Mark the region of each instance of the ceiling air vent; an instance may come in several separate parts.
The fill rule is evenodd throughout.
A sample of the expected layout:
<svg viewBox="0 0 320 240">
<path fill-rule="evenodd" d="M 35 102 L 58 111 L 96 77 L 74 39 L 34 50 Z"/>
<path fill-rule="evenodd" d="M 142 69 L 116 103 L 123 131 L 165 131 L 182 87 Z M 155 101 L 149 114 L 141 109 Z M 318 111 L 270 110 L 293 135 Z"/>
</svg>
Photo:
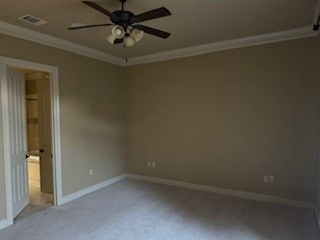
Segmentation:
<svg viewBox="0 0 320 240">
<path fill-rule="evenodd" d="M 27 15 L 17 18 L 22 21 L 26 22 L 30 24 L 37 25 L 37 26 L 42 25 L 47 23 L 48 22 L 44 20 L 33 16 L 31 15 Z"/>
</svg>

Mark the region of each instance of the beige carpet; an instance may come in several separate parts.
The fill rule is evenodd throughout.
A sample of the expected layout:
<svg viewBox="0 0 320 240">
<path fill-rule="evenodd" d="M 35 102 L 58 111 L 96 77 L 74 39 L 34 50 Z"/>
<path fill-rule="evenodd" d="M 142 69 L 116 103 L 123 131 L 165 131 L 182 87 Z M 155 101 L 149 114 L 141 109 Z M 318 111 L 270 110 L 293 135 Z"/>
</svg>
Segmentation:
<svg viewBox="0 0 320 240">
<path fill-rule="evenodd" d="M 58 208 L 52 207 L 41 212 L 18 220 L 15 225 L 0 232 L 0 240 L 138 240 L 251 240 L 255 239 L 274 240 L 318 240 L 320 236 L 316 223 L 314 213 L 310 210 L 244 200 L 207 193 L 167 186 L 130 180 L 125 180 Z"/>
</svg>

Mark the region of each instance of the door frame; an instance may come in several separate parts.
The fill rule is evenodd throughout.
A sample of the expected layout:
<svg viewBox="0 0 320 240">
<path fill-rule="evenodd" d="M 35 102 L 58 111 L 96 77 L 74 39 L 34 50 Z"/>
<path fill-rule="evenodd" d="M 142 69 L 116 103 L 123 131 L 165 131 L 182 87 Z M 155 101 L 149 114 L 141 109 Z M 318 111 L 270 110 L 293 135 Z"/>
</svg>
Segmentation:
<svg viewBox="0 0 320 240">
<path fill-rule="evenodd" d="M 13 222 L 12 188 L 11 173 L 10 149 L 9 112 L 9 106 L 7 90 L 7 76 L 6 67 L 30 69 L 49 73 L 50 75 L 51 108 L 52 142 L 53 164 L 54 205 L 58 206 L 62 204 L 62 177 L 61 154 L 61 137 L 60 120 L 59 81 L 58 68 L 54 66 L 46 65 L 18 59 L 0 56 L 0 85 L 1 93 L 2 121 L 3 134 L 4 160 L 5 180 L 6 206 L 7 224 L 12 226 Z"/>
</svg>

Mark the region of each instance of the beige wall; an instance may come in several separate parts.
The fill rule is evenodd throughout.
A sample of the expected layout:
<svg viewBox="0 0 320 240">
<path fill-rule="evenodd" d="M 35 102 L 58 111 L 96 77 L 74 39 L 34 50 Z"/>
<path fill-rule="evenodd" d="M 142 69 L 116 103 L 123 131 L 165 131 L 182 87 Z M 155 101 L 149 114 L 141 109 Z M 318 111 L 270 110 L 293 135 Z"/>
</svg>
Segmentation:
<svg viewBox="0 0 320 240">
<path fill-rule="evenodd" d="M 66 195 L 120 174 L 124 172 L 124 135 L 123 106 L 126 105 L 126 123 L 128 127 L 127 170 L 133 173 L 267 194 L 314 202 L 316 198 L 315 192 L 317 171 L 316 155 L 318 146 L 316 133 L 319 117 L 316 108 L 319 101 L 319 71 L 317 67 L 320 47 L 318 39 L 306 39 L 227 51 L 166 62 L 123 68 L 56 49 L 6 36 L 0 35 L 0 55 L 52 65 L 59 67 L 60 85 L 63 183 L 63 194 Z M 0 219 L 5 217 L 3 157 L 0 153 Z M 266 185 L 261 182 L 264 174 L 276 175 L 275 185 Z M 146 166 L 146 161 L 156 161 L 157 167 L 153 169 Z M 94 175 L 90 177 L 87 172 L 90 168 L 94 169 Z M 126 79 L 124 87 L 122 79 Z"/>
<path fill-rule="evenodd" d="M 318 183 L 317 188 L 317 192 L 316 190 L 317 196 L 317 207 L 318 219 L 318 223 L 320 227 L 320 157 L 318 154 L 318 164 L 317 168 L 318 172 L 318 176 L 317 183 Z M 319 147 L 320 149 L 320 145 L 319 143 Z"/>
<path fill-rule="evenodd" d="M 316 178 L 317 174 L 316 169 L 317 139 L 316 132 L 319 119 L 317 108 L 319 101 L 320 78 L 319 64 L 320 40 L 313 38 L 219 52 L 195 57 L 131 67 L 126 69 L 126 110 L 128 129 L 128 172 L 150 176 L 266 194 L 306 201 L 315 201 Z M 264 174 L 275 176 L 275 185 L 268 185 L 263 183 Z M 147 161 L 156 161 L 157 168 L 147 168 Z"/>
<path fill-rule="evenodd" d="M 123 106 L 123 83 L 120 77 L 120 68 L 114 65 L 84 57 L 64 51 L 3 35 L 0 35 L 0 55 L 51 65 L 59 67 L 60 89 L 61 122 L 62 146 L 62 168 L 63 194 L 66 195 L 118 175 L 124 173 L 124 145 Z M 3 157 L 1 153 L 0 158 L 0 219 L 4 217 L 4 203 L 2 199 L 4 195 L 3 166 Z M 89 176 L 89 169 L 93 169 L 95 175 Z"/>
<path fill-rule="evenodd" d="M 316 190 L 317 196 L 317 203 L 318 219 L 318 223 L 320 227 L 320 122 L 319 120 L 318 131 L 318 158 L 317 156 L 318 161 L 317 172 L 318 174 L 317 185 L 318 183 L 317 188 L 317 192 Z M 318 111 L 320 112 L 320 107 L 319 105 Z"/>
</svg>

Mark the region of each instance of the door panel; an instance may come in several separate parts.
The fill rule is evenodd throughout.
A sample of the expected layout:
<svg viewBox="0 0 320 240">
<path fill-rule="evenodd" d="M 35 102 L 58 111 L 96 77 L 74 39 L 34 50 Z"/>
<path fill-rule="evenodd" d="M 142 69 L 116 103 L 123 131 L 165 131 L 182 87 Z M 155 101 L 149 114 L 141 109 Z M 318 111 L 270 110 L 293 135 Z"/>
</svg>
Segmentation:
<svg viewBox="0 0 320 240">
<path fill-rule="evenodd" d="M 53 173 L 52 150 L 51 125 L 51 104 L 50 83 L 50 79 L 46 78 L 44 74 L 42 78 L 37 80 L 37 88 L 38 102 L 39 124 L 39 135 L 40 157 L 40 161 L 41 191 L 47 193 L 53 193 Z"/>
<path fill-rule="evenodd" d="M 26 159 L 27 151 L 27 143 L 26 120 L 25 90 L 25 80 L 23 74 L 10 68 L 7 69 L 9 108 L 9 119 L 10 141 L 12 186 L 13 210 L 13 217 L 15 217 L 29 204 L 28 185 L 27 158 Z"/>
</svg>

